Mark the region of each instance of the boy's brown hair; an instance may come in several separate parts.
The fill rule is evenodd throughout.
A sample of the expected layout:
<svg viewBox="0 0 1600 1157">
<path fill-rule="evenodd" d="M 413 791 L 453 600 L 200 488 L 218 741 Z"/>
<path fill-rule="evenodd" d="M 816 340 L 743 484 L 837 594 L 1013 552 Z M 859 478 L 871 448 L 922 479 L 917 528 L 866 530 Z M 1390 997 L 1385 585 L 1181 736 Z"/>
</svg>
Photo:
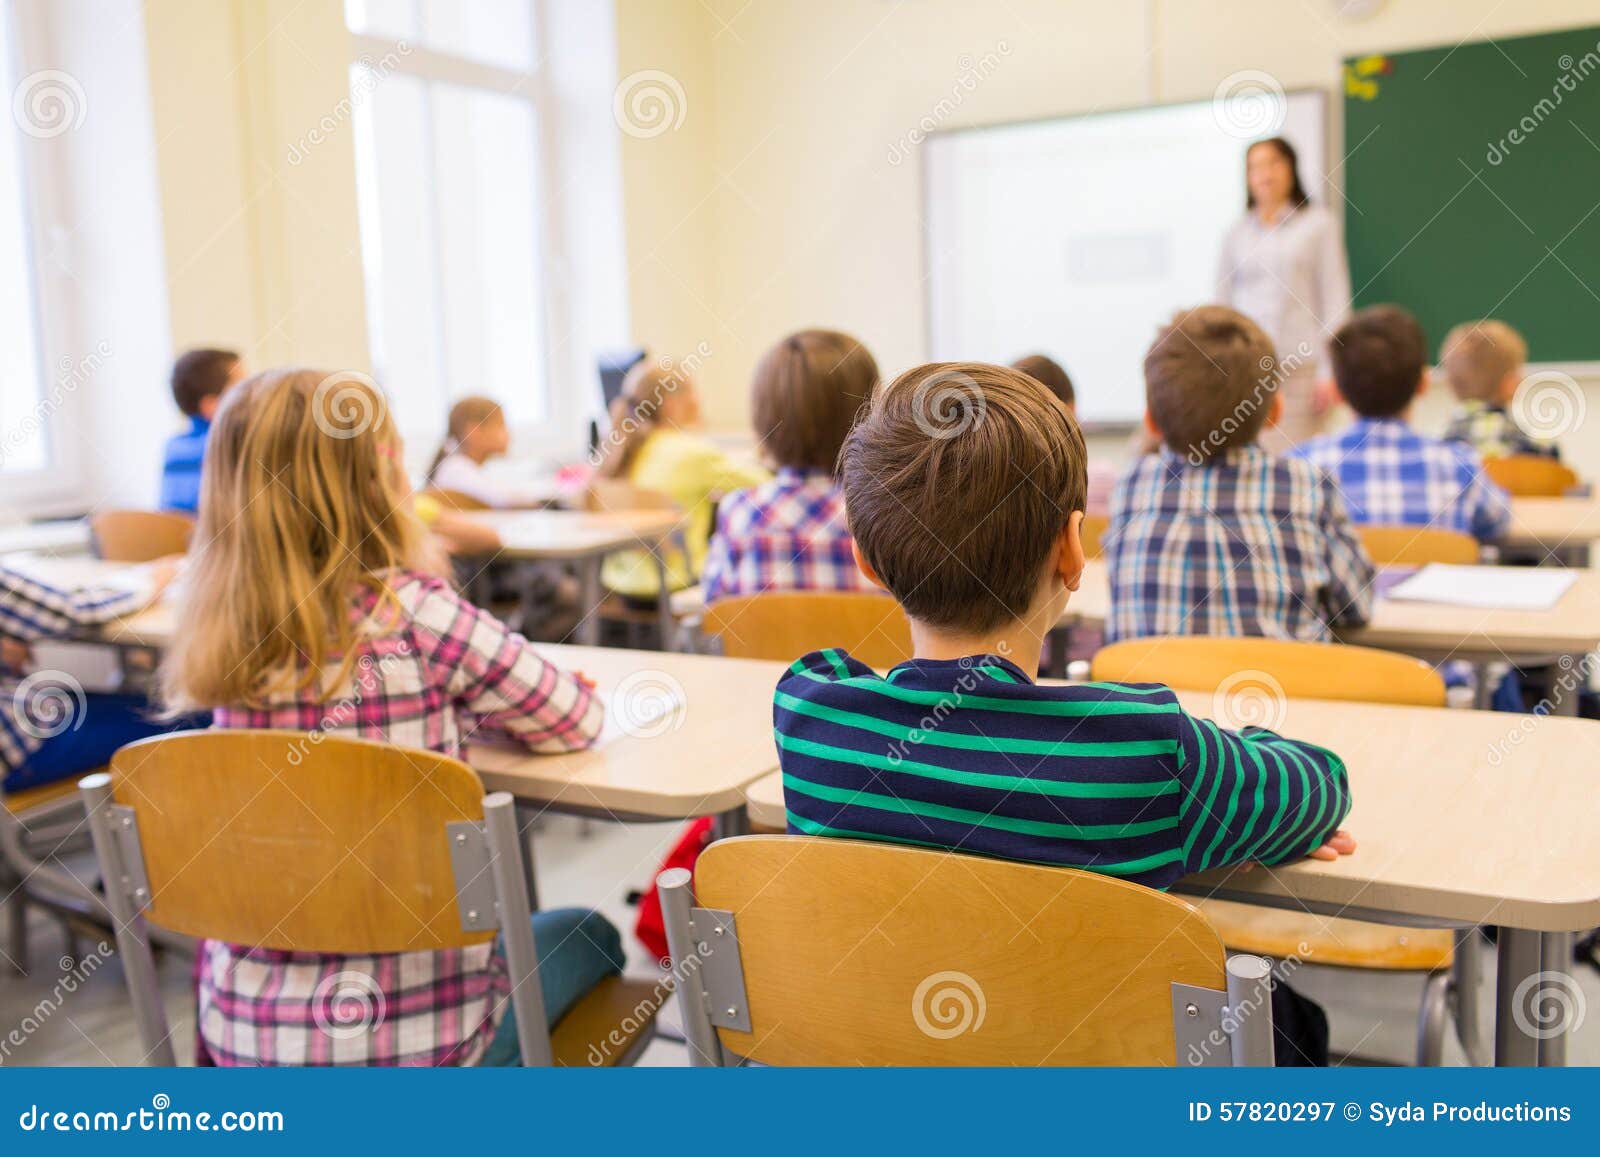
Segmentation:
<svg viewBox="0 0 1600 1157">
<path fill-rule="evenodd" d="M 1020 358 L 1012 364 L 1013 368 L 1040 382 L 1068 407 L 1075 407 L 1075 391 L 1069 376 L 1060 364 L 1044 354 L 1034 354 Z"/>
<path fill-rule="evenodd" d="M 1418 392 L 1428 360 L 1428 348 L 1424 331 L 1415 317 L 1400 306 L 1385 304 L 1367 307 L 1354 313 L 1334 334 L 1328 349 L 1340 394 L 1357 414 L 1369 418 L 1397 417 L 1409 407 Z"/>
<path fill-rule="evenodd" d="M 878 364 L 858 340 L 837 331 L 814 329 L 795 332 L 770 349 L 756 366 L 751 385 L 753 427 L 768 455 L 781 467 L 835 472 L 841 447 L 860 410 L 867 404 L 879 379 Z"/>
<path fill-rule="evenodd" d="M 1277 387 L 1277 358 L 1271 341 L 1259 326 L 1237 310 L 1208 304 L 1181 313 L 1160 330 L 1144 359 L 1147 403 L 1152 420 L 1169 447 L 1199 466 L 1224 449 L 1254 443 L 1267 419 Z"/>
<path fill-rule="evenodd" d="M 982 363 L 931 363 L 908 370 L 876 393 L 870 407 L 847 439 L 841 455 L 841 476 L 850 530 L 862 555 L 910 617 L 939 628 L 978 633 L 1021 618 L 1031 609 L 1051 550 L 1072 513 L 1086 507 L 1086 455 L 1083 439 L 1071 412 L 1036 380 L 1014 369 Z"/>
<path fill-rule="evenodd" d="M 205 398 L 221 394 L 227 386 L 229 378 L 240 361 L 239 354 L 230 350 L 203 348 L 187 351 L 175 361 L 171 375 L 171 388 L 174 401 L 183 414 L 190 417 L 196 417 Z"/>
<path fill-rule="evenodd" d="M 1486 402 L 1498 402 L 1500 388 L 1507 376 L 1516 373 L 1527 360 L 1526 340 L 1510 325 L 1496 319 L 1483 319 L 1457 325 L 1446 335 L 1441 352 L 1441 367 L 1455 395 L 1462 401 L 1474 400 Z"/>
</svg>

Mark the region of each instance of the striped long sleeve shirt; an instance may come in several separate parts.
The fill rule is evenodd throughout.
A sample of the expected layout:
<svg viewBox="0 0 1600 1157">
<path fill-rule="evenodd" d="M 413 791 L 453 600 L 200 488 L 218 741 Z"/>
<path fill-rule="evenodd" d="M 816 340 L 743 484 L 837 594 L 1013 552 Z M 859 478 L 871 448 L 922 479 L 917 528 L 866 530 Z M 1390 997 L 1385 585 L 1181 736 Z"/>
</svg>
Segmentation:
<svg viewBox="0 0 1600 1157">
<path fill-rule="evenodd" d="M 1147 684 L 1039 685 L 1003 657 L 907 661 L 881 676 L 841 650 L 810 653 L 794 663 L 776 687 L 774 715 L 790 832 L 881 840 L 1092 870 L 1163 889 L 1190 872 L 1250 861 L 1271 864 L 1303 857 L 1322 844 L 1348 813 L 1350 804 L 1344 764 L 1328 750 L 1257 729 L 1234 732 L 1185 713 L 1169 687 Z"/>
</svg>

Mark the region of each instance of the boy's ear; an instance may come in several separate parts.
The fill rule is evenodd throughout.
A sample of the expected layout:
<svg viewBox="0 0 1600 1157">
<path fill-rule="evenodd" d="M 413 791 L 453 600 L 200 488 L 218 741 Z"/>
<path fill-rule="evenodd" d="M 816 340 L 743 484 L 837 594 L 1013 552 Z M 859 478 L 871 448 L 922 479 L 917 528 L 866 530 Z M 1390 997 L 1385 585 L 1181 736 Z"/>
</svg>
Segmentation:
<svg viewBox="0 0 1600 1157">
<path fill-rule="evenodd" d="M 213 394 L 200 399 L 197 408 L 197 412 L 200 417 L 208 422 L 213 420 L 222 400 L 221 394 Z"/>
<path fill-rule="evenodd" d="M 1146 434 L 1158 445 L 1164 442 L 1164 436 L 1156 422 L 1151 411 L 1147 408 L 1144 414 L 1143 423 Z"/>
<path fill-rule="evenodd" d="M 858 544 L 852 538 L 852 553 L 858 569 L 865 578 L 875 586 L 883 590 L 888 591 L 886 585 L 863 555 Z"/>
<path fill-rule="evenodd" d="M 1282 419 L 1284 408 L 1283 398 L 1281 393 L 1274 391 L 1264 426 L 1272 428 L 1277 427 Z"/>
<path fill-rule="evenodd" d="M 1509 404 L 1515 396 L 1516 391 L 1522 380 L 1522 368 L 1509 371 L 1501 381 L 1498 392 L 1498 397 L 1502 404 Z"/>
<path fill-rule="evenodd" d="M 1427 393 L 1431 383 L 1431 372 L 1429 368 L 1425 366 L 1422 371 L 1418 387 L 1414 396 L 1416 398 L 1420 398 Z"/>
<path fill-rule="evenodd" d="M 1079 589 L 1086 561 L 1082 537 L 1083 511 L 1075 511 L 1070 514 L 1068 522 L 1061 532 L 1058 545 L 1057 571 L 1067 590 L 1075 592 Z"/>
</svg>

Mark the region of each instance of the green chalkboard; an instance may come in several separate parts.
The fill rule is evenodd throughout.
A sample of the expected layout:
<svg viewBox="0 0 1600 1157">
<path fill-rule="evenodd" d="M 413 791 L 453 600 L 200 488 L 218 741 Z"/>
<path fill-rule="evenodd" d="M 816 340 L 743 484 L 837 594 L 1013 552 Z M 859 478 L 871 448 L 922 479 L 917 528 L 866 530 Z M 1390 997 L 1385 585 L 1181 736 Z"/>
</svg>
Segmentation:
<svg viewBox="0 0 1600 1157">
<path fill-rule="evenodd" d="M 1470 318 L 1497 316 L 1519 328 L 1530 342 L 1530 360 L 1543 362 L 1600 361 L 1600 27 L 1350 59 L 1344 61 L 1345 225 L 1356 305 L 1395 301 L 1419 315 L 1435 351 L 1450 326 Z"/>
</svg>

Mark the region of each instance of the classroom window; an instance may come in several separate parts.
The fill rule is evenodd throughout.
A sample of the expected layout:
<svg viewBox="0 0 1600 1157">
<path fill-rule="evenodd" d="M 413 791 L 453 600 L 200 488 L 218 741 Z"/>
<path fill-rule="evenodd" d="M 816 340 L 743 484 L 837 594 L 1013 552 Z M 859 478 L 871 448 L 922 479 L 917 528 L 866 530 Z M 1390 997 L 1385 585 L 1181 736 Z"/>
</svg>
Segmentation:
<svg viewBox="0 0 1600 1157">
<path fill-rule="evenodd" d="M 512 427 L 532 428 L 552 417 L 547 328 L 545 216 L 542 209 L 540 137 L 543 115 L 534 0 L 474 0 L 467 4 L 430 0 L 348 0 L 346 12 L 358 53 L 351 69 L 362 246 L 373 362 L 405 429 L 414 434 L 436 434 L 450 400 L 466 394 L 489 394 L 502 401 Z"/>
<path fill-rule="evenodd" d="M 25 475 L 38 475 L 51 466 L 50 418 L 52 413 L 43 373 L 27 176 L 24 161 L 23 118 L 8 115 L 0 129 L 0 381 L 6 384 L 0 391 L 0 473 L 12 480 Z M 0 6 L 0 82 L 6 95 L 17 91 L 15 36 L 10 5 Z"/>
</svg>

